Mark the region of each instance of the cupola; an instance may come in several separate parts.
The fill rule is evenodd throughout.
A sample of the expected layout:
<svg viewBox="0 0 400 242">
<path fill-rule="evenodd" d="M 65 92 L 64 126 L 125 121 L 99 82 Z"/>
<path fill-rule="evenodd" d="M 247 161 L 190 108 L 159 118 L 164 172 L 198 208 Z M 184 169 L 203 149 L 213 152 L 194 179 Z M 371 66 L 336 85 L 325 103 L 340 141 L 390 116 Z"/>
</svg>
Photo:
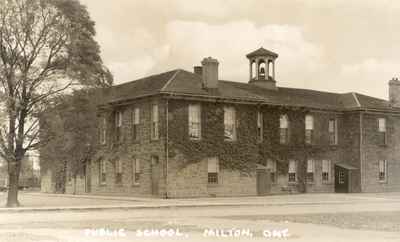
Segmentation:
<svg viewBox="0 0 400 242">
<path fill-rule="evenodd" d="M 249 60 L 249 83 L 265 88 L 277 90 L 276 84 L 275 75 L 275 61 L 279 55 L 262 47 L 250 53 L 246 56 Z"/>
</svg>

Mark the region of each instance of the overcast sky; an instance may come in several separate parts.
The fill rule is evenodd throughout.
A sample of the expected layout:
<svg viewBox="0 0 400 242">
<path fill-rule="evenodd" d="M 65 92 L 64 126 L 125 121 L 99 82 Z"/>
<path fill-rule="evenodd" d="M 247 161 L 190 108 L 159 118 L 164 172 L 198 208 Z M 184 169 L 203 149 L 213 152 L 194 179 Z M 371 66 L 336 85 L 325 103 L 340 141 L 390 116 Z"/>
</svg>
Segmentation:
<svg viewBox="0 0 400 242">
<path fill-rule="evenodd" d="M 278 86 L 295 87 L 337 92 L 358 92 L 387 99 L 388 82 L 392 77 L 400 75 L 400 1 L 380 0 L 332 0 L 326 1 L 314 0 L 200 0 L 116 0 L 112 1 L 98 0 L 80 0 L 87 6 L 92 18 L 96 22 L 97 40 L 101 46 L 103 60 L 113 73 L 117 84 L 133 80 L 148 75 L 179 68 L 191 71 L 194 65 L 199 65 L 203 57 L 212 56 L 220 61 L 220 79 L 242 82 L 248 82 L 248 61 L 244 55 L 262 46 L 279 54 L 276 65 Z"/>
</svg>

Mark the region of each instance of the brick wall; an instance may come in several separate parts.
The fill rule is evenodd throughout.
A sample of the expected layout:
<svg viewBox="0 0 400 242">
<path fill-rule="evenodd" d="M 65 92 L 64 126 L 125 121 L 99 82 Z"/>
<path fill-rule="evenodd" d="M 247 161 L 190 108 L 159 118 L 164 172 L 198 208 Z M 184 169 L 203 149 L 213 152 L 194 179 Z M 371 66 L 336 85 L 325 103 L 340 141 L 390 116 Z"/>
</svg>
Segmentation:
<svg viewBox="0 0 400 242">
<path fill-rule="evenodd" d="M 123 112 L 123 120 L 122 129 L 123 141 L 118 145 L 113 145 L 113 118 L 112 111 L 106 111 L 100 114 L 100 121 L 102 116 L 108 117 L 107 138 L 107 144 L 101 147 L 98 156 L 99 158 L 91 162 L 90 178 L 91 180 L 91 193 L 96 194 L 113 194 L 137 196 L 152 196 L 152 173 L 151 156 L 157 156 L 159 160 L 159 166 L 158 164 L 159 173 L 158 194 L 154 196 L 165 197 L 165 178 L 163 173 L 165 162 L 165 101 L 161 99 L 144 99 L 125 106 L 119 109 Z M 157 103 L 159 108 L 159 128 L 160 138 L 157 140 L 151 140 L 150 134 L 151 130 L 151 108 L 153 103 Z M 134 107 L 140 108 L 140 122 L 138 132 L 138 138 L 136 141 L 132 139 L 131 118 L 131 113 Z M 140 160 L 141 171 L 139 184 L 134 184 L 133 179 L 133 162 L 135 158 Z M 99 181 L 100 177 L 99 174 L 100 162 L 103 158 L 106 162 L 106 183 L 101 185 Z M 118 159 L 122 162 L 123 171 L 121 184 L 116 183 L 116 164 Z"/>
<path fill-rule="evenodd" d="M 375 113 L 365 113 L 362 120 L 363 128 L 363 142 L 362 165 L 362 192 L 379 192 L 400 191 L 400 146 L 397 144 L 400 144 L 400 117 L 394 115 Z M 387 145 L 383 145 L 380 141 L 380 135 L 378 129 L 377 118 L 386 118 L 387 141 Z M 387 160 L 387 181 L 383 182 L 379 181 L 379 166 L 378 164 L 379 160 Z"/>
</svg>

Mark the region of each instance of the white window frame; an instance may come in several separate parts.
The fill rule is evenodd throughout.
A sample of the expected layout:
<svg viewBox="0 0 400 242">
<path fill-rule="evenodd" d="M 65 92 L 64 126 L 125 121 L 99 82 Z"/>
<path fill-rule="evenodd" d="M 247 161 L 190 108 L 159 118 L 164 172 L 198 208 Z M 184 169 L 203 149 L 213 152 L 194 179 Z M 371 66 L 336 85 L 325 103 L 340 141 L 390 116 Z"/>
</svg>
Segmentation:
<svg viewBox="0 0 400 242">
<path fill-rule="evenodd" d="M 329 142 L 330 145 L 337 145 L 338 143 L 338 131 L 337 118 L 331 119 L 329 119 L 328 124 Z M 333 135 L 333 144 L 331 141 L 331 135 Z"/>
<path fill-rule="evenodd" d="M 102 117 L 101 130 L 101 144 L 105 145 L 106 144 L 107 134 L 107 121 L 106 117 Z"/>
<path fill-rule="evenodd" d="M 226 141 L 233 141 L 237 140 L 237 135 L 236 113 L 236 109 L 233 107 L 224 107 L 224 136 Z M 226 134 L 231 133 L 230 135 L 229 136 Z M 230 131 L 231 128 L 231 132 Z"/>
<path fill-rule="evenodd" d="M 189 104 L 188 109 L 188 122 L 189 138 L 195 140 L 200 140 L 201 138 L 201 105 L 199 104 Z"/>
<path fill-rule="evenodd" d="M 313 115 L 307 114 L 305 117 L 305 143 L 308 144 L 312 144 L 313 140 L 314 121 L 314 119 Z"/>
<path fill-rule="evenodd" d="M 132 163 L 132 184 L 135 185 L 139 185 L 140 177 L 141 173 L 140 164 L 140 159 L 136 158 L 133 158 Z"/>
<path fill-rule="evenodd" d="M 121 110 L 119 110 L 115 112 L 115 116 L 114 119 L 115 123 L 116 141 L 119 142 L 122 140 L 122 130 L 123 114 Z"/>
<path fill-rule="evenodd" d="M 152 104 L 151 113 L 151 139 L 154 140 L 158 140 L 159 138 L 159 109 L 158 104 Z"/>
<path fill-rule="evenodd" d="M 208 180 L 207 184 L 208 183 L 210 185 L 214 185 L 219 184 L 219 170 L 220 172 L 219 163 L 219 159 L 215 157 L 213 157 L 207 159 Z M 212 176 L 212 177 L 210 176 L 211 174 Z"/>
<path fill-rule="evenodd" d="M 385 118 L 378 118 L 378 131 L 382 136 L 383 134 L 383 145 L 386 145 L 387 143 L 387 119 Z"/>
<path fill-rule="evenodd" d="M 306 179 L 308 183 L 313 183 L 315 179 L 315 160 L 311 159 L 308 159 L 307 162 L 307 175 Z M 310 178 L 311 175 L 311 180 Z"/>
<path fill-rule="evenodd" d="M 289 160 L 288 171 L 288 182 L 291 183 L 297 183 L 297 179 L 298 179 L 297 175 L 298 163 L 296 160 Z M 291 179 L 291 174 L 294 174 L 294 181 L 292 180 Z"/>
<path fill-rule="evenodd" d="M 115 168 L 115 173 L 116 177 L 115 178 L 115 182 L 118 184 L 122 183 L 123 169 L 123 161 L 119 159 L 117 160 L 116 161 Z M 121 180 L 116 180 L 119 179 Z M 121 178 L 118 178 L 119 177 Z"/>
<path fill-rule="evenodd" d="M 101 185 L 105 185 L 107 181 L 107 167 L 106 167 L 107 165 L 106 160 L 102 159 L 101 161 L 100 159 L 99 175 L 99 182 Z M 104 176 L 104 181 L 103 179 Z"/>
<path fill-rule="evenodd" d="M 140 119 L 140 108 L 136 107 L 135 107 L 132 112 L 132 137 L 135 141 L 139 139 L 139 134 L 138 136 L 139 131 Z"/>
<path fill-rule="evenodd" d="M 276 183 L 277 181 L 277 162 L 275 160 L 269 159 L 267 161 L 267 169 L 269 169 L 270 175 L 270 179 L 271 183 Z"/>
<path fill-rule="evenodd" d="M 280 130 L 279 139 L 279 143 L 282 144 L 288 144 L 289 142 L 289 131 L 290 123 L 289 118 L 287 114 L 282 114 L 281 116 L 280 114 L 279 124 Z M 284 132 L 284 136 L 282 135 L 282 132 Z M 284 137 L 284 139 L 282 138 Z"/>
<path fill-rule="evenodd" d="M 378 163 L 378 178 L 379 182 L 387 182 L 387 175 L 388 175 L 387 171 L 388 169 L 387 160 L 379 160 Z M 383 176 L 383 180 L 381 175 L 382 171 L 384 175 Z"/>
<path fill-rule="evenodd" d="M 322 169 L 321 178 L 323 183 L 330 183 L 332 178 L 331 179 L 332 175 L 332 164 L 331 160 L 322 160 Z M 328 180 L 325 180 L 324 177 L 325 177 L 324 174 L 325 173 L 329 174 L 327 176 Z M 325 170 L 326 169 L 328 170 Z"/>
</svg>

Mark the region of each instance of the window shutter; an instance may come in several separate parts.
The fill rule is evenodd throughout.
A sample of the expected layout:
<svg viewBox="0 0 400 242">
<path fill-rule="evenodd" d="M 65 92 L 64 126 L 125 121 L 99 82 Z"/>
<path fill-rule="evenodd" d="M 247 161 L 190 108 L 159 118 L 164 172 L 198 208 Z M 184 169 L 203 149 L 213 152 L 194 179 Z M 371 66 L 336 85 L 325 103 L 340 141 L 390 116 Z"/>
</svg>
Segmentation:
<svg viewBox="0 0 400 242">
<path fill-rule="evenodd" d="M 379 132 L 386 132 L 386 119 L 384 118 L 379 118 L 378 121 L 378 126 Z"/>
<path fill-rule="evenodd" d="M 140 173 L 140 160 L 136 158 L 135 161 L 135 173 Z"/>
<path fill-rule="evenodd" d="M 135 108 L 134 111 L 134 124 L 139 124 L 140 122 L 140 110 L 139 108 Z"/>
<path fill-rule="evenodd" d="M 313 173 L 314 171 L 314 161 L 312 160 L 308 160 L 307 163 L 307 172 L 309 173 Z"/>
</svg>

